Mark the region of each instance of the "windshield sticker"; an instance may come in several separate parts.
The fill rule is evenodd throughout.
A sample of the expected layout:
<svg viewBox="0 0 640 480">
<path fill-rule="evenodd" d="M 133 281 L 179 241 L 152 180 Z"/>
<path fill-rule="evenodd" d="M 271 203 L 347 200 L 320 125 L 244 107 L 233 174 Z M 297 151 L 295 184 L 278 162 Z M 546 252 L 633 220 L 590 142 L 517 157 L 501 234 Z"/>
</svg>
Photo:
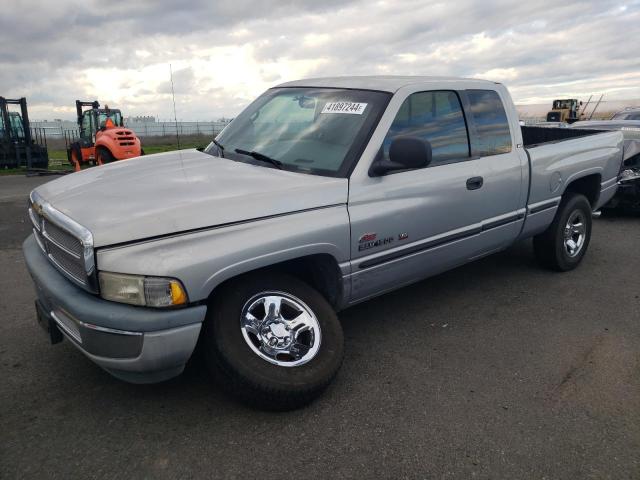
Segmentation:
<svg viewBox="0 0 640 480">
<path fill-rule="evenodd" d="M 361 103 L 346 101 L 339 101 L 337 102 L 329 102 L 326 104 L 321 112 L 322 114 L 329 113 L 354 114 L 358 115 L 362 115 L 368 103 Z"/>
</svg>

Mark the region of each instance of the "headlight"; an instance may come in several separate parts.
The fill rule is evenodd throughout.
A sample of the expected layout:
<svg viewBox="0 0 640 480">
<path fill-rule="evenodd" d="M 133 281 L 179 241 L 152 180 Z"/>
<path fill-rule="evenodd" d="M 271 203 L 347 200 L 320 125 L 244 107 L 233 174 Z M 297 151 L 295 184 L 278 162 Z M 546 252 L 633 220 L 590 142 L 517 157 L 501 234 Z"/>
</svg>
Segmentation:
<svg viewBox="0 0 640 480">
<path fill-rule="evenodd" d="M 104 299 L 134 305 L 157 307 L 166 307 L 186 304 L 188 300 L 186 292 L 180 281 L 169 278 L 151 277 L 105 272 L 99 272 L 99 282 L 101 295 Z"/>
</svg>

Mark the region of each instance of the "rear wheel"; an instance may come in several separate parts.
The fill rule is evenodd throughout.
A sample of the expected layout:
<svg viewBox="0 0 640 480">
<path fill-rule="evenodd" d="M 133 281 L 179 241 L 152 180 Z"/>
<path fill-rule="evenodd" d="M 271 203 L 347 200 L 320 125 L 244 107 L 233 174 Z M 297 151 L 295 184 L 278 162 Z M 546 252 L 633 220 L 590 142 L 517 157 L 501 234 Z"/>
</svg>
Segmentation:
<svg viewBox="0 0 640 480">
<path fill-rule="evenodd" d="M 563 197 L 553 222 L 546 231 L 534 238 L 534 252 L 539 261 L 546 267 L 559 271 L 566 271 L 571 270 L 578 266 L 585 254 L 590 241 L 592 226 L 592 216 L 591 205 L 585 196 L 577 193 L 572 193 Z"/>
<path fill-rule="evenodd" d="M 220 385 L 242 401 L 256 407 L 272 410 L 287 410 L 301 407 L 314 399 L 327 387 L 338 371 L 343 360 L 344 342 L 341 326 L 333 309 L 317 291 L 295 278 L 274 272 L 267 272 L 260 274 L 249 274 L 233 280 L 216 293 L 208 312 L 203 334 L 203 343 L 207 366 Z"/>
<path fill-rule="evenodd" d="M 99 165 L 110 163 L 114 161 L 115 159 L 111 153 L 107 148 L 103 147 L 100 147 L 96 148 L 96 163 Z"/>
</svg>

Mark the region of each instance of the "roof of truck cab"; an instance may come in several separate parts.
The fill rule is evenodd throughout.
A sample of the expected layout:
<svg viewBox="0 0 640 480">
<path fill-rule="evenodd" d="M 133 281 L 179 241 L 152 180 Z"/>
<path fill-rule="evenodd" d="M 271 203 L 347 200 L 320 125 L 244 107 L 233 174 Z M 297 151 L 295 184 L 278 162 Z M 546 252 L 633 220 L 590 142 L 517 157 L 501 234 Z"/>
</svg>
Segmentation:
<svg viewBox="0 0 640 480">
<path fill-rule="evenodd" d="M 495 85 L 496 83 L 491 81 L 476 79 L 452 77 L 424 76 L 344 76 L 340 77 L 329 77 L 304 79 L 283 83 L 276 87 L 325 87 L 336 88 L 361 89 L 383 91 L 394 93 L 401 88 L 409 85 L 435 83 L 447 82 L 448 81 L 476 83 L 480 85 Z"/>
</svg>

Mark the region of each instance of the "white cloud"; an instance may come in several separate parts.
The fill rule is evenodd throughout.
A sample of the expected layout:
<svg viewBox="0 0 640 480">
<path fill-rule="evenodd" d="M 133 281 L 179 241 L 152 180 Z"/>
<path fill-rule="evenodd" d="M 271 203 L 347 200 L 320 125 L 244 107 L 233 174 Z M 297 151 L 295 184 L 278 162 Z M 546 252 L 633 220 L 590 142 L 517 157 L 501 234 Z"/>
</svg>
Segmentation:
<svg viewBox="0 0 640 480">
<path fill-rule="evenodd" d="M 640 1 L 603 0 L 593 1 L 568 0 L 561 4 L 551 0 L 532 2 L 498 0 L 445 2 L 420 0 L 371 1 L 361 0 L 346 1 L 254 2 L 248 0 L 220 1 L 196 0 L 186 4 L 169 0 L 129 2 L 113 0 L 107 9 L 97 0 L 47 2 L 46 0 L 7 3 L 0 18 L 0 96 L 28 96 L 32 118 L 73 117 L 73 100 L 97 98 L 132 115 L 152 114 L 164 119 L 172 116 L 168 64 L 173 66 L 178 115 L 183 119 L 203 120 L 234 115 L 255 96 L 275 84 L 301 77 L 358 74 L 400 74 L 473 76 L 505 82 L 518 103 L 541 103 L 563 96 L 583 98 L 602 93 L 608 98 L 640 98 L 640 61 L 631 48 L 640 31 Z M 125 6 L 128 15 L 119 14 Z"/>
</svg>

